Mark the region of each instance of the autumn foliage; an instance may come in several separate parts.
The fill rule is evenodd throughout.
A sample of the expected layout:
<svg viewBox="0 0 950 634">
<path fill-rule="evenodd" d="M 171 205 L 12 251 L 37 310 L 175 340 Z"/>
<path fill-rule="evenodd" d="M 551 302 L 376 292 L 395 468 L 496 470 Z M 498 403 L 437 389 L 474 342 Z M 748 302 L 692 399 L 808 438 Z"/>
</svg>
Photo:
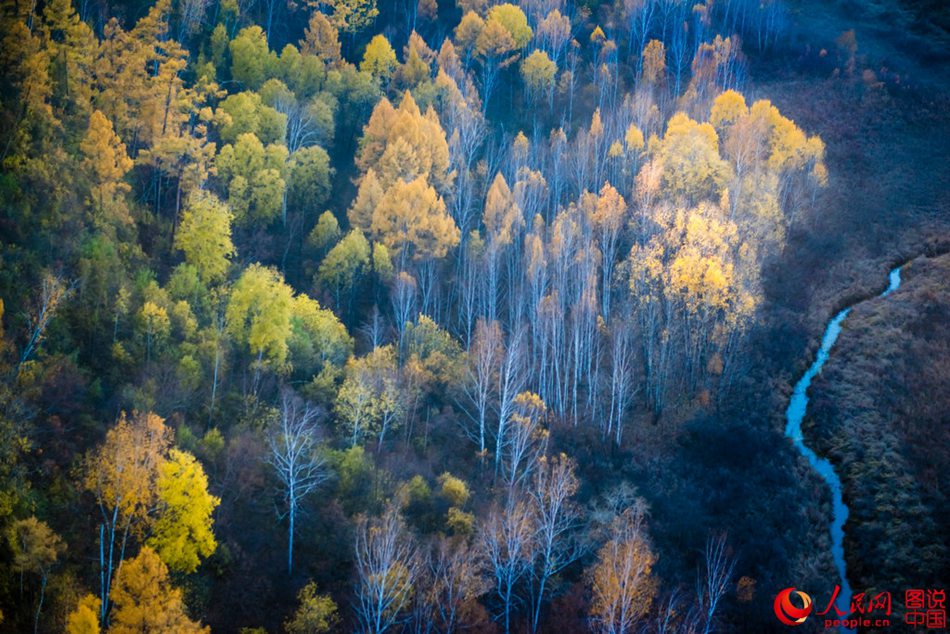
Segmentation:
<svg viewBox="0 0 950 634">
<path fill-rule="evenodd" d="M 657 621 L 695 632 L 767 612 L 753 590 L 811 560 L 804 519 L 785 508 L 761 540 L 742 547 L 754 524 L 720 497 L 725 450 L 683 458 L 721 428 L 765 442 L 767 423 L 749 419 L 748 385 L 762 375 L 764 325 L 774 319 L 769 277 L 810 227 L 830 176 L 824 141 L 774 106 L 749 71 L 781 37 L 781 3 L 628 1 L 619 3 L 329 0 L 137 0 L 126 2 L 0 2 L 0 498 L 0 601 L 9 631 L 127 632 L 280 631 L 638 631 Z M 701 547 L 719 527 L 739 533 L 716 539 L 722 596 L 694 595 L 695 574 L 710 568 Z M 772 477 L 771 464 L 753 484 L 765 491 L 803 486 Z M 751 552 L 768 547 L 783 554 L 762 562 Z M 860 59 L 846 37 L 842 50 L 852 66 Z M 742 592 L 731 600 L 734 567 Z"/>
</svg>

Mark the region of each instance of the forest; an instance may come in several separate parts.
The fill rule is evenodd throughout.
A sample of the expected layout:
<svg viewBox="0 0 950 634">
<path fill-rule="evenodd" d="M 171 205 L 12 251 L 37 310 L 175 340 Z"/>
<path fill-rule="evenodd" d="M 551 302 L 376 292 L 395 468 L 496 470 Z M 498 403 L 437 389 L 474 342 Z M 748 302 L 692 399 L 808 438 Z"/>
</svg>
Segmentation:
<svg viewBox="0 0 950 634">
<path fill-rule="evenodd" d="M 888 264 L 950 251 L 948 12 L 939 6 L 892 0 L 879 16 L 850 18 L 846 7 L 807 0 L 133 0 L 0 0 L 0 632 L 132 633 L 511 632 L 691 633 L 784 631 L 771 606 L 779 589 L 798 585 L 825 599 L 836 581 L 828 544 L 829 495 L 782 435 L 782 409 L 832 310 L 879 287 Z M 861 310 L 849 344 L 821 378 L 805 431 L 841 471 L 853 516 L 844 546 L 856 588 L 942 587 L 950 579 L 945 491 L 950 291 L 947 258 L 922 258 L 895 307 Z M 883 35 L 866 24 L 899 18 L 903 35 Z"/>
</svg>

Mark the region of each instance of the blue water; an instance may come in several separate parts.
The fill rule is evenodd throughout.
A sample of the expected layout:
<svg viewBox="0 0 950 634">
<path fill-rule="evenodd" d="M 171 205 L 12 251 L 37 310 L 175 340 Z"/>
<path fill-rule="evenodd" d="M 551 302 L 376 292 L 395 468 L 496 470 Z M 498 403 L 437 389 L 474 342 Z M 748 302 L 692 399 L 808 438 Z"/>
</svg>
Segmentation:
<svg viewBox="0 0 950 634">
<path fill-rule="evenodd" d="M 820 457 L 803 442 L 801 424 L 806 412 L 808 401 L 807 391 L 814 377 L 818 374 L 829 357 L 830 352 L 842 329 L 842 323 L 853 307 L 853 305 L 836 314 L 826 328 L 816 359 L 796 384 L 786 414 L 787 422 L 785 432 L 802 455 L 807 458 L 812 467 L 828 485 L 831 491 L 833 503 L 833 517 L 830 529 L 832 541 L 832 555 L 840 580 L 841 591 L 837 600 L 837 606 L 844 613 L 849 612 L 852 592 L 848 581 L 843 547 L 844 527 L 849 511 L 843 500 L 840 479 L 827 459 Z M 888 287 L 879 297 L 885 297 L 898 288 L 901 282 L 900 267 L 890 270 Z"/>
</svg>

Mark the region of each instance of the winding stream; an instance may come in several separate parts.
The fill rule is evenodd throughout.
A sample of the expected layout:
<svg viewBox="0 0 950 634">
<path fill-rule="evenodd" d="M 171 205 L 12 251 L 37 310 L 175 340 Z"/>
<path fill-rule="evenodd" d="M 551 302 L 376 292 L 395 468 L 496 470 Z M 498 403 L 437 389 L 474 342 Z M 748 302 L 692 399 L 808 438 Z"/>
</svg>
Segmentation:
<svg viewBox="0 0 950 634">
<path fill-rule="evenodd" d="M 798 450 L 828 485 L 832 493 L 833 505 L 833 518 L 830 528 L 832 540 L 832 554 L 840 579 L 841 591 L 837 600 L 837 606 L 844 613 L 849 612 L 852 592 L 847 578 L 843 547 L 844 525 L 848 517 L 849 511 L 843 500 L 842 494 L 841 481 L 828 460 L 819 456 L 803 442 L 801 426 L 809 400 L 807 392 L 812 380 L 821 370 L 828 358 L 831 350 L 842 329 L 842 323 L 854 306 L 866 300 L 862 300 L 838 312 L 829 323 L 824 333 L 820 348 L 814 361 L 795 386 L 786 414 L 786 423 L 785 435 L 791 439 Z M 878 297 L 885 297 L 898 288 L 901 282 L 900 266 L 890 271 L 888 288 Z"/>
</svg>

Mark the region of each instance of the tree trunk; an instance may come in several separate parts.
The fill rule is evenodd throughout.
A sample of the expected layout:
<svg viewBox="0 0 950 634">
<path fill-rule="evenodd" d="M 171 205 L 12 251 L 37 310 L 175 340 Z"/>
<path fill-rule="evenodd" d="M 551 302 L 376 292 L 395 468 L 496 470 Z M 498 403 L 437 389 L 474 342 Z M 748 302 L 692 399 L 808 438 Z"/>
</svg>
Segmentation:
<svg viewBox="0 0 950 634">
<path fill-rule="evenodd" d="M 295 523 L 295 509 L 296 503 L 293 492 L 290 495 L 289 526 L 288 553 L 288 576 L 292 575 L 293 565 L 293 547 Z"/>
<path fill-rule="evenodd" d="M 48 578 L 48 573 L 44 572 L 41 581 L 40 594 L 34 620 L 34 634 L 37 634 L 40 616 L 44 600 L 46 587 Z"/>
</svg>

